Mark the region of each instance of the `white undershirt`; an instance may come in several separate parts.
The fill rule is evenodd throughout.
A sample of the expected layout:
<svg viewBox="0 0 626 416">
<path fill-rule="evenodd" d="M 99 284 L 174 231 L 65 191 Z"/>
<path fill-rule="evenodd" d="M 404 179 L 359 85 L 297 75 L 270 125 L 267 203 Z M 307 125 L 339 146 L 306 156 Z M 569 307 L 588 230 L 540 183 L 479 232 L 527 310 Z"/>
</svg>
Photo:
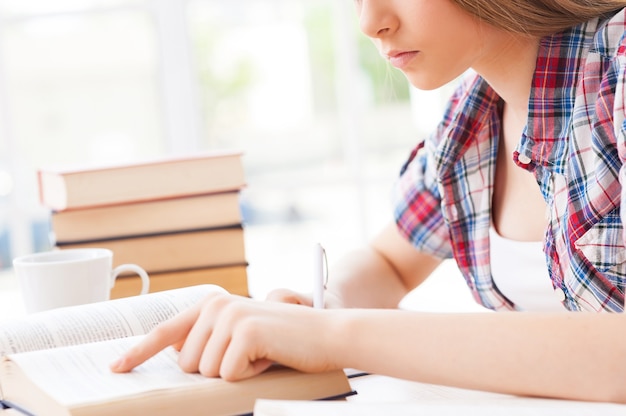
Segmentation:
<svg viewBox="0 0 626 416">
<path fill-rule="evenodd" d="M 531 311 L 561 311 L 565 309 L 555 292 L 549 277 L 545 257 L 542 248 L 542 242 L 533 241 L 529 242 L 511 240 L 500 236 L 492 226 L 490 230 L 490 252 L 492 277 L 499 291 L 521 309 Z"/>
</svg>

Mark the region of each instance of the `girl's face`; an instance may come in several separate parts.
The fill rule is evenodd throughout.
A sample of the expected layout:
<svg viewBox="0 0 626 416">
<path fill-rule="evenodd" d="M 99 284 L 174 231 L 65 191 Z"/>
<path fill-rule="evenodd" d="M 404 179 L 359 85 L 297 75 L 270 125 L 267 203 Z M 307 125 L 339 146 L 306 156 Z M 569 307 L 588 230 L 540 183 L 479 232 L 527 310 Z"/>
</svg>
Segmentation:
<svg viewBox="0 0 626 416">
<path fill-rule="evenodd" d="M 373 40 L 380 53 L 405 74 L 411 84 L 417 88 L 427 90 L 439 87 L 452 80 L 484 58 L 487 50 L 486 36 L 495 30 L 462 9 L 450 0 L 355 0 L 361 31 Z"/>
</svg>

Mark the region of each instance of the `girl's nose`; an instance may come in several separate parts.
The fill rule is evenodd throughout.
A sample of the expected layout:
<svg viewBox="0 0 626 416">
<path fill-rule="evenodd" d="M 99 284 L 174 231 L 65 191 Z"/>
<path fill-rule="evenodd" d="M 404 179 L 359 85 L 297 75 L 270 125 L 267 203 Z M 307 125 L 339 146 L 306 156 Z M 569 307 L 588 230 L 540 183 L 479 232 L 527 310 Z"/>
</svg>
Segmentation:
<svg viewBox="0 0 626 416">
<path fill-rule="evenodd" d="M 395 20 L 392 13 L 388 9 L 387 0 L 360 0 L 356 2 L 360 28 L 365 35 L 371 38 L 379 38 L 384 36 L 393 30 L 395 26 Z"/>
</svg>

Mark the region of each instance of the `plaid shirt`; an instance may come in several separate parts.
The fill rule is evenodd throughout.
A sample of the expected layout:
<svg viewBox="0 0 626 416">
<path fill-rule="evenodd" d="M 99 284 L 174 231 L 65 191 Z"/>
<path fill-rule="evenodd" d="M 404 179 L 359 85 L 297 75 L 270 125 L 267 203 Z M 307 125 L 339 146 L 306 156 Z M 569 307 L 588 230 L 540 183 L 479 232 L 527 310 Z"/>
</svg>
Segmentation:
<svg viewBox="0 0 626 416">
<path fill-rule="evenodd" d="M 626 18 L 623 10 L 607 19 L 596 19 L 561 33 L 542 39 L 530 96 L 528 122 L 513 157 L 515 164 L 534 173 L 548 207 L 549 222 L 544 242 L 547 266 L 554 287 L 565 292 L 564 304 L 569 310 L 623 311 L 626 276 L 626 255 L 623 224 L 626 217 L 626 194 L 619 183 L 626 180 L 624 161 L 626 157 L 626 42 L 625 38 Z M 395 189 L 396 221 L 401 231 L 418 249 L 442 258 L 454 257 L 476 300 L 490 309 L 515 309 L 515 305 L 498 291 L 491 277 L 489 249 L 489 229 L 491 221 L 491 208 L 502 100 L 481 77 L 471 72 L 452 96 L 443 120 L 434 133 L 415 149 L 403 169 Z"/>
</svg>

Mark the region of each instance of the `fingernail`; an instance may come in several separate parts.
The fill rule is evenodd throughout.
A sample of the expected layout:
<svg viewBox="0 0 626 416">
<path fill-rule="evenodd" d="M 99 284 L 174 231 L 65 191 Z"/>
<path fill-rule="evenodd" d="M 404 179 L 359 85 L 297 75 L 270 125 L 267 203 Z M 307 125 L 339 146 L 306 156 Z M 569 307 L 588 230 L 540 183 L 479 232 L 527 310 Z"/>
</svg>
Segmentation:
<svg viewBox="0 0 626 416">
<path fill-rule="evenodd" d="M 123 357 L 121 357 L 117 359 L 110 364 L 110 369 L 114 371 L 120 369 L 123 362 Z"/>
</svg>

